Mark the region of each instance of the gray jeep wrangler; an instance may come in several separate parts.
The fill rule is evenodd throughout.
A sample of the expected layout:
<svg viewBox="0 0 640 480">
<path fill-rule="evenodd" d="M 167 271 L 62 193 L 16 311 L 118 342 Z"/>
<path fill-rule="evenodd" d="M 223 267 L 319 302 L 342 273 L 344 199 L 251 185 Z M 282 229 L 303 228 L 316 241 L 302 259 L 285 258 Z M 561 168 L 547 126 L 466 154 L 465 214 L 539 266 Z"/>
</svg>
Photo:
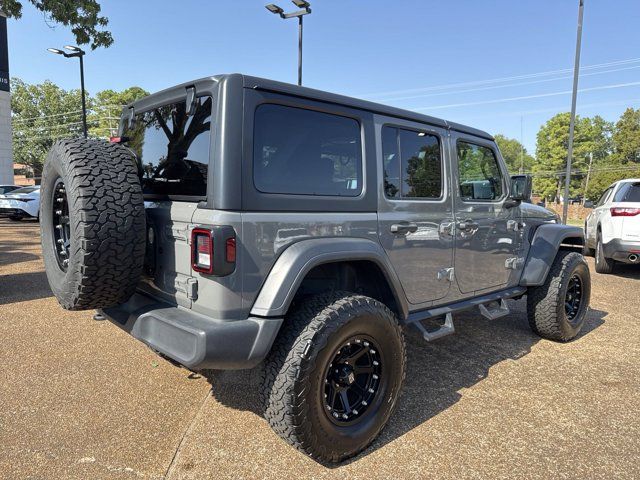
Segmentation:
<svg viewBox="0 0 640 480">
<path fill-rule="evenodd" d="M 493 137 L 483 131 L 417 113 L 310 89 L 233 73 L 202 79 L 151 95 L 123 109 L 119 135 L 109 143 L 95 139 L 58 140 L 48 155 L 43 175 L 41 199 L 42 248 L 50 287 L 63 307 L 71 310 L 94 309 L 165 357 L 192 370 L 261 368 L 265 418 L 280 436 L 320 462 L 338 462 L 365 449 L 385 426 L 398 400 L 405 372 L 404 327 L 415 327 L 428 342 L 454 332 L 453 314 L 473 307 L 490 320 L 509 313 L 508 300 L 527 296 L 528 320 L 533 331 L 544 338 L 564 342 L 576 337 L 584 321 L 590 298 L 590 272 L 580 252 L 584 243 L 582 229 L 559 224 L 556 216 L 527 202 L 532 185 L 529 176 L 510 177 Z"/>
</svg>

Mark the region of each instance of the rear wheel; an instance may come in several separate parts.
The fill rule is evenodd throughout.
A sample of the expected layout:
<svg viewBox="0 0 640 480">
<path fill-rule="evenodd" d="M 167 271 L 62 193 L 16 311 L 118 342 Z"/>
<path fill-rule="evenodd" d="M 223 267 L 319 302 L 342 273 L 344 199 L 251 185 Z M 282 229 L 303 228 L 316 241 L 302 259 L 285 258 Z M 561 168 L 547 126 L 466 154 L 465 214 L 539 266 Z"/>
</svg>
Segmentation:
<svg viewBox="0 0 640 480">
<path fill-rule="evenodd" d="M 598 232 L 597 237 L 595 255 L 595 269 L 597 273 L 605 274 L 609 274 L 613 272 L 615 261 L 611 259 L 605 257 L 601 234 L 602 233 Z"/>
<path fill-rule="evenodd" d="M 543 285 L 530 288 L 527 294 L 527 306 L 528 318 L 531 329 L 540 336 L 547 339 L 564 342 L 571 340 L 578 334 L 584 323 L 590 300 L 591 283 L 588 266 L 583 256 L 577 252 L 559 251 Z"/>
<path fill-rule="evenodd" d="M 385 425 L 395 406 L 405 374 L 405 346 L 402 332 L 392 312 L 381 303 L 371 298 L 346 292 L 339 292 L 315 297 L 305 302 L 288 318 L 266 361 L 262 394 L 265 407 L 265 416 L 276 433 L 295 447 L 321 462 L 338 462 L 359 453 L 373 441 Z"/>
<path fill-rule="evenodd" d="M 133 294 L 142 272 L 146 240 L 144 203 L 135 158 L 122 146 L 92 139 L 56 141 L 48 155 L 42 176 L 40 222 L 43 255 L 47 275 L 51 289 L 63 307 L 72 310 L 98 309 L 124 302 Z"/>
</svg>

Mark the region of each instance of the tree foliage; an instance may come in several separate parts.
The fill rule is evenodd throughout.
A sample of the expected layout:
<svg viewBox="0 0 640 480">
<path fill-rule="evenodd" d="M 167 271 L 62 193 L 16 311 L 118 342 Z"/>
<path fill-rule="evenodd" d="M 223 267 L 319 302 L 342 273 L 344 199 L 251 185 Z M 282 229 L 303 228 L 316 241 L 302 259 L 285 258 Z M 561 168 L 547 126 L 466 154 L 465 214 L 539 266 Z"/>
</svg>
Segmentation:
<svg viewBox="0 0 640 480">
<path fill-rule="evenodd" d="M 563 194 L 566 163 L 568 155 L 568 149 L 570 113 L 559 113 L 547 121 L 540 129 L 537 135 L 536 156 L 536 162 L 533 168 L 534 178 L 534 191 L 551 201 L 557 199 Z M 576 116 L 573 150 L 572 169 L 576 174 L 572 176 L 570 186 L 570 197 L 583 193 L 584 181 L 589 161 L 589 154 L 593 154 L 595 164 L 599 163 L 610 156 L 612 124 L 597 116 L 593 118 Z"/>
<path fill-rule="evenodd" d="M 100 15 L 101 7 L 97 0 L 28 0 L 36 9 L 45 14 L 48 20 L 71 28 L 77 43 L 81 45 L 90 44 L 92 49 L 111 46 L 113 42 L 112 34 L 103 28 L 108 25 L 108 19 Z M 18 19 L 22 17 L 23 1 L 15 0 L 0 0 L 0 9 L 9 17 Z"/>
<path fill-rule="evenodd" d="M 13 77 L 11 102 L 12 114 L 14 158 L 15 163 L 25 164 L 33 168 L 35 177 L 39 176 L 47 153 L 57 138 L 80 136 L 82 132 L 81 113 L 81 96 L 79 90 L 66 91 L 49 81 L 36 85 L 31 85 Z"/>
<path fill-rule="evenodd" d="M 520 172 L 526 172 L 530 171 L 534 163 L 534 158 L 528 153 L 524 147 L 518 140 L 509 138 L 498 133 L 495 137 L 496 142 L 507 165 L 510 174 L 514 174 Z"/>
<path fill-rule="evenodd" d="M 65 90 L 49 81 L 39 84 L 30 85 L 17 78 L 12 78 L 13 89 L 11 101 L 13 132 L 14 162 L 27 165 L 34 169 L 34 177 L 39 177 L 48 151 L 57 139 L 82 136 L 82 123 L 81 94 L 79 90 Z M 122 106 L 149 94 L 139 87 L 132 87 L 120 92 L 109 90 L 98 92 L 94 98 L 88 96 L 87 101 L 89 134 L 95 137 L 108 138 L 117 128 Z"/>
<path fill-rule="evenodd" d="M 109 89 L 98 92 L 93 100 L 93 112 L 89 115 L 90 135 L 100 137 L 106 137 L 115 134 L 118 127 L 119 121 L 123 106 L 127 105 L 150 94 L 139 86 L 131 87 L 119 92 Z"/>
</svg>

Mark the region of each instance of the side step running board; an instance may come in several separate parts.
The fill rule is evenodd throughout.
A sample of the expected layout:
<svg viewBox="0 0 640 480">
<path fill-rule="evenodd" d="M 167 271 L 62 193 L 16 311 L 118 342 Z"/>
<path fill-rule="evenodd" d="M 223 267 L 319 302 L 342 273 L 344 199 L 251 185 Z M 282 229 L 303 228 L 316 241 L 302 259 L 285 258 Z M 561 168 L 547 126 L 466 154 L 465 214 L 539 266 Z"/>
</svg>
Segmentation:
<svg viewBox="0 0 640 480">
<path fill-rule="evenodd" d="M 494 320 L 507 315 L 510 313 L 509 307 L 504 299 L 498 300 L 479 305 L 479 308 L 481 315 L 490 320 Z"/>
<path fill-rule="evenodd" d="M 451 313 L 447 313 L 445 316 L 445 323 L 435 330 L 429 331 L 422 325 L 420 321 L 416 321 L 414 324 L 422 334 L 424 340 L 428 341 L 432 341 L 454 333 L 455 331 L 453 321 L 453 317 Z"/>
</svg>

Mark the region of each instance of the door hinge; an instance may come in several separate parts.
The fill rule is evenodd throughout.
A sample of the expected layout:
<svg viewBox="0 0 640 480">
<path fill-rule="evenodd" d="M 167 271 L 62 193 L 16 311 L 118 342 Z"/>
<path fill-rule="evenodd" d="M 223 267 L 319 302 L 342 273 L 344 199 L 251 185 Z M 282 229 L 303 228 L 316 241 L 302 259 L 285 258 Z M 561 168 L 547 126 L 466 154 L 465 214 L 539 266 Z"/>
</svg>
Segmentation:
<svg viewBox="0 0 640 480">
<path fill-rule="evenodd" d="M 450 268 L 446 268 L 440 269 L 437 273 L 437 279 L 440 280 L 446 280 L 450 282 L 452 282 L 454 278 L 454 268 L 452 267 L 448 267 Z"/>
<path fill-rule="evenodd" d="M 518 270 L 524 263 L 524 259 L 523 258 L 515 257 L 510 257 L 512 258 L 507 258 L 505 262 L 505 268 L 508 269 Z"/>
<path fill-rule="evenodd" d="M 452 236 L 454 235 L 455 223 L 453 222 L 445 221 L 447 222 L 442 222 L 439 226 L 439 234 L 442 236 Z"/>
</svg>

